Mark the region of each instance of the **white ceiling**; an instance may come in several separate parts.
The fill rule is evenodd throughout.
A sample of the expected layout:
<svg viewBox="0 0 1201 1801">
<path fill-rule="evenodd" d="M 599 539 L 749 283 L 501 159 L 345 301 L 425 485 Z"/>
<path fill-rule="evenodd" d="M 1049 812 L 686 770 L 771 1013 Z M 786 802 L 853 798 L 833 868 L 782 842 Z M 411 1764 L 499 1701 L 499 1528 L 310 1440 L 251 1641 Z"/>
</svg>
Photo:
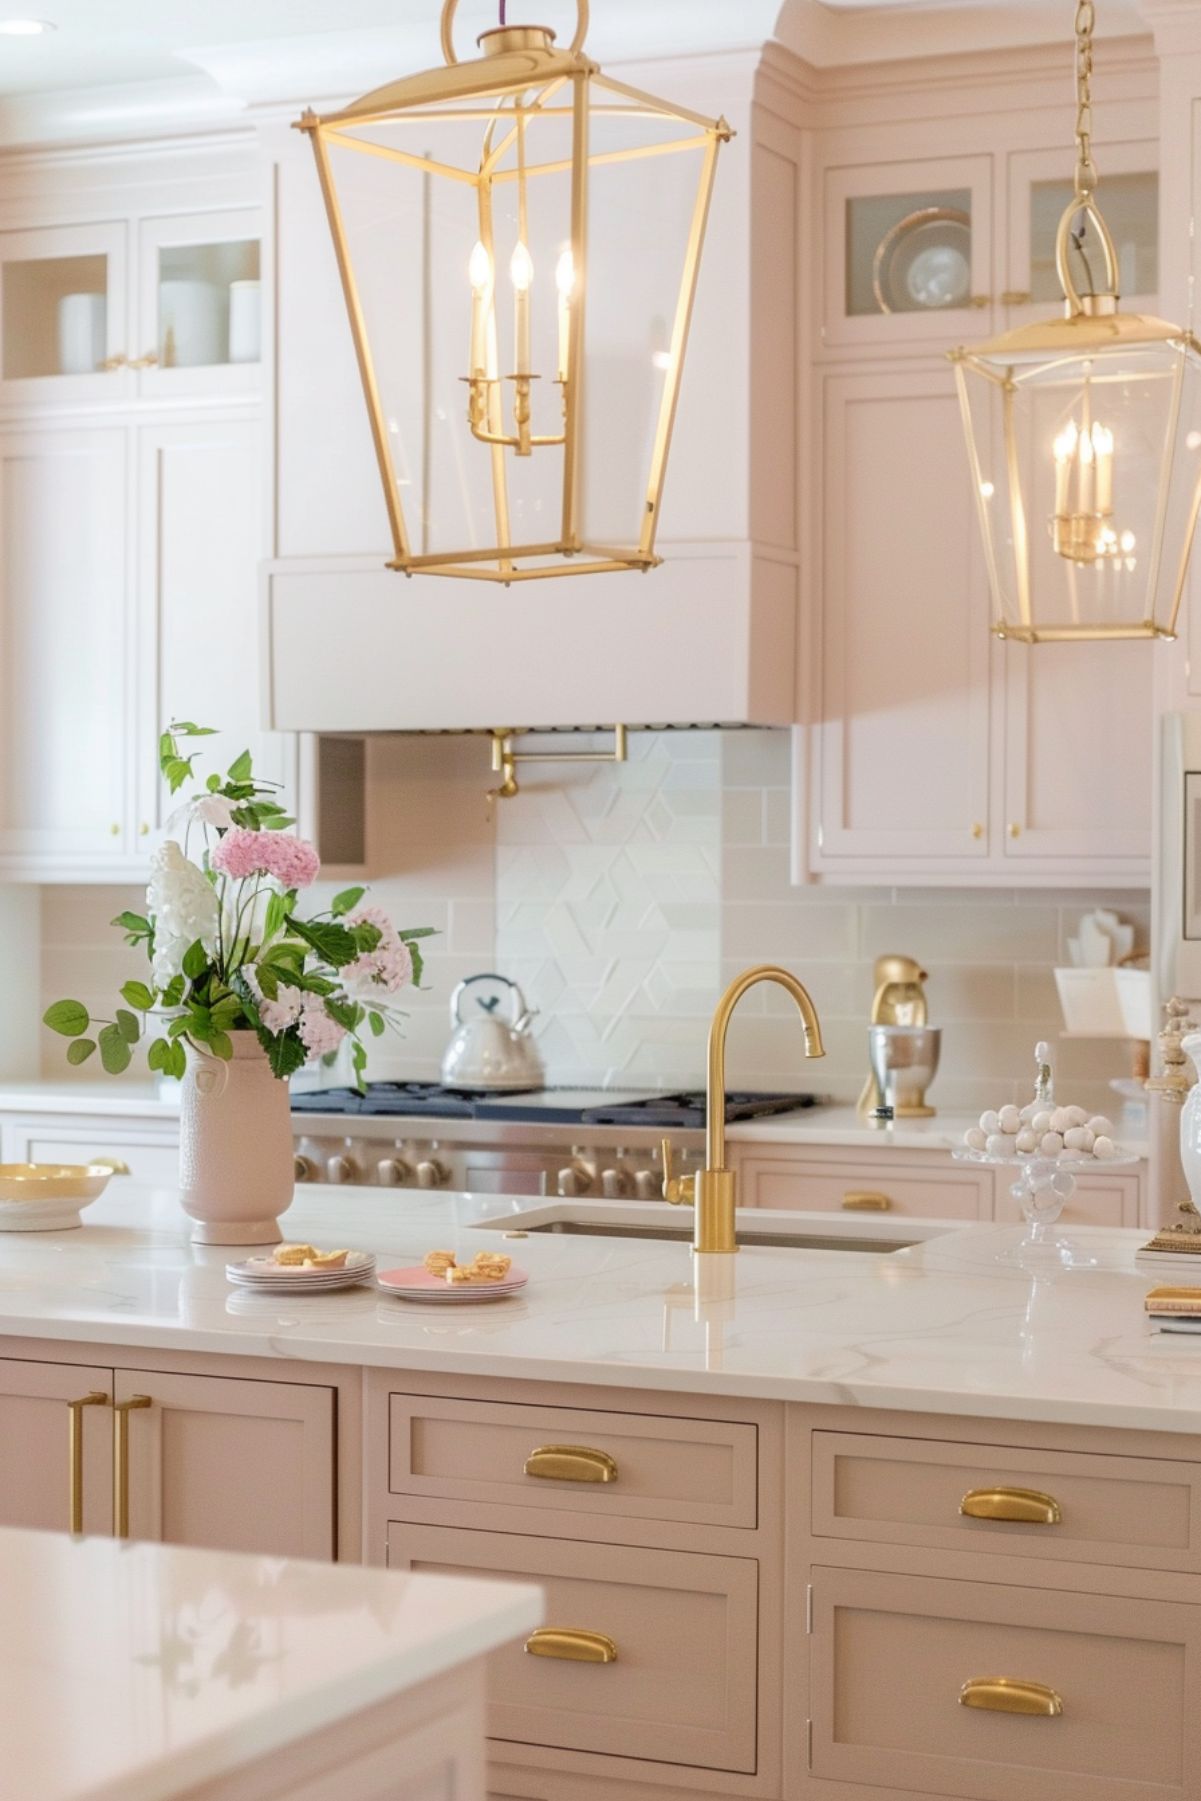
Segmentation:
<svg viewBox="0 0 1201 1801">
<path fill-rule="evenodd" d="M 197 73 L 188 51 L 254 44 L 284 46 L 286 39 L 388 30 L 422 45 L 428 64 L 438 61 L 437 23 L 442 0 L 0 0 L 0 18 L 35 17 L 54 22 L 56 31 L 34 38 L 0 36 L 0 97 L 175 78 Z M 774 20 L 786 42 L 792 15 L 824 15 L 842 26 L 848 15 L 941 9 L 995 11 L 997 0 L 770 0 L 593 0 L 589 48 L 602 59 L 632 52 L 684 48 L 705 38 L 705 16 L 723 20 L 727 33 L 734 18 L 771 36 Z M 509 16 L 544 21 L 566 34 L 573 9 L 572 0 L 509 0 Z M 461 0 L 459 34 L 464 45 L 496 19 L 496 0 Z M 1071 25 L 1069 0 L 1002 0 L 1002 9 L 1061 16 L 1065 38 Z M 1116 0 L 1116 10 L 1126 11 L 1131 0 Z"/>
</svg>

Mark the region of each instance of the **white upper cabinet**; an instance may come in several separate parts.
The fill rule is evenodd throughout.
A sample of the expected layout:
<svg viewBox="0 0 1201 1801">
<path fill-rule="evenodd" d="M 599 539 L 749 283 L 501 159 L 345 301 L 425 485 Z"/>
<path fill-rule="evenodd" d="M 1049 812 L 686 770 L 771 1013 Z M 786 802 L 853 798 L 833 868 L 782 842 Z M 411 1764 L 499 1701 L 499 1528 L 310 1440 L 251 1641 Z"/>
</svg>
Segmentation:
<svg viewBox="0 0 1201 1801">
<path fill-rule="evenodd" d="M 127 604 L 128 438 L 121 428 L 95 427 L 48 432 L 16 430 L 0 435 L 0 847 L 0 872 L 18 873 L 86 868 L 114 873 L 130 848 L 126 794 L 129 700 Z"/>
<path fill-rule="evenodd" d="M 137 373 L 139 393 L 149 398 L 174 399 L 195 396 L 225 397 L 257 393 L 260 383 L 262 316 L 260 272 L 261 219 L 257 209 L 247 207 L 207 213 L 148 217 L 138 221 L 137 321 L 130 360 Z"/>
<path fill-rule="evenodd" d="M 28 229 L 0 230 L 0 406 L 121 402 L 129 399 L 133 385 L 125 354 L 128 333 L 129 225 L 125 220 L 101 221 Z"/>
<path fill-rule="evenodd" d="M 1008 159 L 1008 228 L 1006 250 L 1006 286 L 998 296 L 1007 326 L 1062 314 L 1063 301 L 1055 264 L 1055 241 L 1060 218 L 1072 199 L 1073 185 L 1070 169 L 1052 164 L 1045 150 L 1012 152 Z M 1122 311 L 1152 313 L 1159 309 L 1159 207 L 1158 144 L 1151 140 L 1107 144 L 1097 153 L 1102 164 L 1100 202 L 1117 250 Z M 1090 274 L 1101 275 L 1075 249 L 1072 253 L 1073 274 L 1083 292 Z"/>
</svg>

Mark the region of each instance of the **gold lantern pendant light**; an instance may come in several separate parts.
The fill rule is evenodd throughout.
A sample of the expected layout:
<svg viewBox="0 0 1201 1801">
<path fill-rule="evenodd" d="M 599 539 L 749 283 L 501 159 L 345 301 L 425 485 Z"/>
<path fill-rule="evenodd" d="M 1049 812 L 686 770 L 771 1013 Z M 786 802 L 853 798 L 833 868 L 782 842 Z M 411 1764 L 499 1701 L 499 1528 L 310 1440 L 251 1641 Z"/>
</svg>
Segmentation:
<svg viewBox="0 0 1201 1801">
<path fill-rule="evenodd" d="M 546 27 L 501 22 L 479 38 L 481 57 L 460 63 L 452 39 L 457 0 L 445 0 L 440 27 L 445 66 L 391 83 L 324 117 L 308 111 L 297 123 L 312 142 L 366 401 L 397 570 L 500 581 L 653 567 L 665 477 L 718 152 L 730 127 L 609 78 L 584 52 L 588 0 L 577 0 L 577 32 L 565 51 Z"/>
<path fill-rule="evenodd" d="M 1094 0 L 1079 0 L 1076 10 L 1076 161 L 1074 195 L 1057 228 L 1056 266 L 1065 301 L 1065 317 L 1019 327 L 976 347 L 952 351 L 998 636 L 1026 642 L 1174 638 L 1201 497 L 1201 347 L 1190 332 L 1158 319 L 1119 311 L 1119 259 L 1097 200 L 1098 177 L 1091 149 Z M 1105 283 L 1097 289 L 1086 244 L 1096 239 Z M 1073 263 L 1084 269 L 1086 292 L 1077 284 Z"/>
</svg>

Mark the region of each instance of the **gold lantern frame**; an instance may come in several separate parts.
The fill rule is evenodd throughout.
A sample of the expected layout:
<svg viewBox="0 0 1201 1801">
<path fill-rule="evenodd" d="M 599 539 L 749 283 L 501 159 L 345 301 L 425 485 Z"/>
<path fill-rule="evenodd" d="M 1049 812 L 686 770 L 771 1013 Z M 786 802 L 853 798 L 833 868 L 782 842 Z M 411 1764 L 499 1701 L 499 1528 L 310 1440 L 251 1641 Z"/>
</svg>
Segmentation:
<svg viewBox="0 0 1201 1801">
<path fill-rule="evenodd" d="M 557 50 L 553 31 L 541 26 L 503 25 L 480 35 L 481 57 L 460 63 L 452 39 L 458 0 L 444 0 L 440 31 L 445 66 L 388 83 L 329 115 L 307 111 L 295 124 L 311 140 L 350 324 L 393 543 L 388 567 L 405 573 L 463 577 L 504 583 L 568 575 L 651 569 L 662 561 L 654 548 L 718 155 L 733 133 L 725 118 L 714 120 L 607 76 L 583 49 L 589 21 L 589 0 L 577 0 L 577 27 L 569 48 Z M 574 283 L 569 311 L 566 366 L 561 372 L 563 427 L 555 436 L 535 436 L 530 429 L 532 372 L 505 377 L 472 367 L 467 377 L 468 421 L 473 439 L 488 447 L 495 543 L 489 547 L 415 553 L 404 512 L 367 326 L 329 154 L 331 146 L 391 160 L 434 176 L 469 184 L 476 190 L 480 239 L 494 266 L 493 189 L 516 180 L 523 221 L 527 186 L 541 175 L 570 173 L 570 252 Z M 600 165 L 695 151 L 702 153 L 637 539 L 627 546 L 591 542 L 581 530 L 581 454 L 586 398 L 586 330 L 589 172 Z M 506 455 L 528 457 L 550 446 L 563 448 L 560 536 L 546 543 L 512 542 Z M 478 168 L 468 169 L 354 135 L 357 127 L 422 118 L 479 121 L 483 134 Z M 590 151 L 589 121 L 596 116 L 667 120 L 688 129 L 686 136 L 613 150 Z M 524 158 L 524 129 L 532 119 L 571 118 L 571 160 L 530 164 Z M 505 382 L 513 382 L 513 430 L 503 424 Z M 516 146 L 517 166 L 500 166 Z"/>
<path fill-rule="evenodd" d="M 1165 617 L 1155 616 L 1172 468 L 1186 375 L 1201 368 L 1201 345 L 1192 332 L 1156 318 L 1120 312 L 1119 265 L 1115 245 L 1096 198 L 1098 175 L 1092 152 L 1092 97 L 1094 0 L 1077 0 L 1075 23 L 1076 63 L 1076 163 L 1073 195 L 1059 222 L 1055 247 L 1056 270 L 1064 298 L 1064 317 L 1018 327 L 986 342 L 946 353 L 953 364 L 994 612 L 993 634 L 1024 643 L 1120 640 L 1172 640 L 1175 635 L 1201 503 L 1201 476 L 1192 494 Z M 1107 360 L 1138 349 L 1173 352 L 1173 364 L 1159 373 L 1172 384 L 1160 470 L 1156 527 L 1144 617 L 1131 620 L 1053 623 L 1037 619 L 1031 579 L 1031 522 L 1024 494 L 1015 420 L 1023 384 L 1077 364 L 1103 378 Z M 1017 617 L 1011 616 L 986 499 L 993 487 L 985 478 L 972 417 L 969 374 L 999 389 Z M 1058 507 L 1050 525 L 1056 553 L 1083 566 L 1106 554 L 1098 533 L 1106 521 L 1099 513 L 1074 514 Z M 1105 265 L 1104 289 L 1081 295 L 1071 270 L 1072 231 L 1077 219 L 1092 223 Z"/>
</svg>

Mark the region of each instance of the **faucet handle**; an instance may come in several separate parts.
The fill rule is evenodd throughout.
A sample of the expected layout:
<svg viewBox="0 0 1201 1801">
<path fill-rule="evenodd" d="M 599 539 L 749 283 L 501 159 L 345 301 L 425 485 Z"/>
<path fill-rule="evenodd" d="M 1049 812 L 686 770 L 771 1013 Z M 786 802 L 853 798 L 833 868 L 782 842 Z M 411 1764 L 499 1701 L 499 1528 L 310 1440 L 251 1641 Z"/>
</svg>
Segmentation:
<svg viewBox="0 0 1201 1801">
<path fill-rule="evenodd" d="M 670 1139 L 664 1138 L 661 1142 L 661 1154 L 663 1169 L 662 1196 L 665 1201 L 672 1205 L 695 1204 L 696 1188 L 696 1175 L 677 1177 L 673 1175 L 673 1147 Z"/>
</svg>

